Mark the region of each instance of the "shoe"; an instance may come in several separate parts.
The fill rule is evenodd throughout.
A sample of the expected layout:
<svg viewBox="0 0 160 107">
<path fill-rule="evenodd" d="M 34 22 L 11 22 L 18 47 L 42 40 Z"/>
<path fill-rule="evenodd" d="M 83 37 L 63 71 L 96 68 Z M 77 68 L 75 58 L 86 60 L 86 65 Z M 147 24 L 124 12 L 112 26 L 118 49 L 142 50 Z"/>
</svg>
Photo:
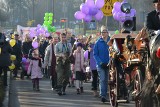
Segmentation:
<svg viewBox="0 0 160 107">
<path fill-rule="evenodd" d="M 66 93 L 64 92 L 62 92 L 62 95 L 66 95 Z"/>
<path fill-rule="evenodd" d="M 77 89 L 77 94 L 80 94 L 80 89 Z"/>
<path fill-rule="evenodd" d="M 57 93 L 60 97 L 62 94 L 62 92 L 60 91 Z"/>
<path fill-rule="evenodd" d="M 102 97 L 101 100 L 101 102 L 104 102 L 102 103 L 107 102 L 106 98 Z"/>
<path fill-rule="evenodd" d="M 68 87 L 71 87 L 71 85 L 68 85 Z"/>
<path fill-rule="evenodd" d="M 72 87 L 75 87 L 73 84 Z"/>
<path fill-rule="evenodd" d="M 98 94 L 96 90 L 93 91 L 93 96 L 96 97 L 98 97 Z"/>
<path fill-rule="evenodd" d="M 81 94 L 82 93 L 84 93 L 83 87 L 80 87 Z"/>
</svg>

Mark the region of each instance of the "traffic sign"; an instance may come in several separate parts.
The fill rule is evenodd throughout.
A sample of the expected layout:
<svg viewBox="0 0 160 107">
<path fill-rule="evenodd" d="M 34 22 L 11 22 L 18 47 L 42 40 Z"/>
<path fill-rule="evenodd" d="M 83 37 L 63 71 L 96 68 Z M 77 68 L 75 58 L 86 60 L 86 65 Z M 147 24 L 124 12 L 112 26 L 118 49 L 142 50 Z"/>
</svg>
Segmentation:
<svg viewBox="0 0 160 107">
<path fill-rule="evenodd" d="M 104 16 L 112 16 L 113 3 L 114 4 L 116 2 L 123 1 L 121 0 L 105 0 L 105 4 L 104 5 L 101 9 L 104 14 Z"/>
</svg>

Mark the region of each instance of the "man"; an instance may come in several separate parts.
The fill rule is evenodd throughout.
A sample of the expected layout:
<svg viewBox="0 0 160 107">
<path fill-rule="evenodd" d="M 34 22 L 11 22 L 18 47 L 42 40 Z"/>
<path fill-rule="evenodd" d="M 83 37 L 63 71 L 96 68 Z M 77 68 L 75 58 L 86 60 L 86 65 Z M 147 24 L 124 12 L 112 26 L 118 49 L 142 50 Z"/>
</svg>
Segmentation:
<svg viewBox="0 0 160 107">
<path fill-rule="evenodd" d="M 96 61 L 98 74 L 99 76 L 100 82 L 100 86 L 99 84 L 100 91 L 101 101 L 104 102 L 108 101 L 107 89 L 108 81 L 107 83 L 108 77 L 108 75 L 109 69 L 107 65 L 108 65 L 110 59 L 109 56 L 109 50 L 108 52 L 109 46 L 107 44 L 108 41 L 110 40 L 108 31 L 105 26 L 102 26 L 101 29 L 101 36 L 97 41 L 96 43 L 93 52 L 94 50 L 94 57 Z"/>
<path fill-rule="evenodd" d="M 57 81 L 58 95 L 65 95 L 66 93 L 65 94 L 66 87 L 69 82 L 70 66 L 69 56 L 71 55 L 71 51 L 72 47 L 70 43 L 67 42 L 66 38 L 66 34 L 64 33 L 63 32 L 60 36 L 61 41 L 60 42 L 56 44 L 55 51 L 56 60 L 57 64 L 56 65 L 57 77 Z"/>
<path fill-rule="evenodd" d="M 147 17 L 146 18 L 146 26 L 148 29 L 149 30 L 160 30 L 160 1 L 158 0 L 153 0 L 153 2 L 155 10 L 151 11 L 153 12 L 148 13 Z"/>
<path fill-rule="evenodd" d="M 2 73 L 3 75 L 3 85 L 6 86 L 7 86 L 7 74 L 8 66 L 12 65 L 11 64 L 10 56 L 12 49 L 8 42 L 5 40 L 5 38 L 4 33 L 3 35 L 0 31 L 0 80 L 2 77 Z"/>
<path fill-rule="evenodd" d="M 52 90 L 56 88 L 57 82 L 57 76 L 55 68 L 56 66 L 56 61 L 55 52 L 55 48 L 54 50 L 56 43 L 57 45 L 58 39 L 58 35 L 57 34 L 53 34 L 53 38 L 51 44 L 46 48 L 44 60 L 44 65 L 46 69 L 48 65 L 48 70 L 50 73 L 50 75 L 51 79 L 50 77 L 52 84 L 51 83 L 52 86 Z"/>
<path fill-rule="evenodd" d="M 13 48 L 12 54 L 16 56 L 16 60 L 15 65 L 16 67 L 13 72 L 15 78 L 16 77 L 17 77 L 18 70 L 21 66 L 22 54 L 22 50 L 21 46 L 22 48 L 22 43 L 19 39 L 19 35 L 17 34 L 15 34 L 14 37 L 16 41 L 16 43 L 13 47 L 12 50 Z"/>
<path fill-rule="evenodd" d="M 69 29 L 66 30 L 67 38 L 67 42 L 71 43 L 72 47 L 73 45 L 75 41 L 75 40 L 72 36 L 71 30 Z"/>
</svg>

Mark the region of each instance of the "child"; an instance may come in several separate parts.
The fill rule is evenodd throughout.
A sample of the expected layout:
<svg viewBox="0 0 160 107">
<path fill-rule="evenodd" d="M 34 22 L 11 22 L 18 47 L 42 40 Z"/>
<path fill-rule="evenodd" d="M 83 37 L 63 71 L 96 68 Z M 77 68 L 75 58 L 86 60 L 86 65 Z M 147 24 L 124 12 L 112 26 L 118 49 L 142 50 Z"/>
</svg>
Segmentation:
<svg viewBox="0 0 160 107">
<path fill-rule="evenodd" d="M 76 82 L 77 94 L 83 93 L 83 81 L 85 78 L 83 74 L 84 74 L 84 53 L 82 47 L 82 43 L 77 42 L 79 43 L 77 43 L 77 48 L 74 52 L 73 55 L 75 58 L 75 60 L 74 71 L 76 75 L 75 80 L 76 78 L 76 81 L 75 84 Z"/>
<path fill-rule="evenodd" d="M 31 72 L 31 77 L 33 85 L 33 90 L 40 91 L 39 88 L 39 79 L 42 78 L 41 65 L 42 65 L 41 62 L 41 58 L 39 56 L 39 52 L 38 48 L 36 49 L 34 49 L 32 53 L 32 59 L 30 60 L 30 64 L 28 70 L 28 72 L 26 73 L 30 74 Z"/>
</svg>

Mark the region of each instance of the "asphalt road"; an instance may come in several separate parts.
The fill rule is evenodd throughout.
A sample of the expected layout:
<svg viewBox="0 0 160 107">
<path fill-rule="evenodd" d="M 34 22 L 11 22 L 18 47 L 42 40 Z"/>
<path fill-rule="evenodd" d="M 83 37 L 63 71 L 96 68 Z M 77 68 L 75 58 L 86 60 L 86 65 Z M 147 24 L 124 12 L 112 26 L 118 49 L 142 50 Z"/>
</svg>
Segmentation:
<svg viewBox="0 0 160 107">
<path fill-rule="evenodd" d="M 74 88 L 67 88 L 66 93 L 68 95 L 62 96 L 58 96 L 55 91 L 52 91 L 50 87 L 50 81 L 47 79 L 42 79 L 40 82 L 40 92 L 36 92 L 32 90 L 32 84 L 30 79 L 23 79 L 25 80 L 15 79 L 17 80 L 12 80 L 11 83 L 9 102 L 9 107 L 111 107 L 109 102 L 105 103 L 101 103 L 100 98 L 96 97 L 93 97 L 93 95 L 91 89 L 91 83 L 85 83 L 84 86 L 84 93 L 80 95 L 77 95 L 76 93 L 76 89 Z M 135 107 L 133 102 L 129 103 L 120 103 L 118 107 Z"/>
</svg>

